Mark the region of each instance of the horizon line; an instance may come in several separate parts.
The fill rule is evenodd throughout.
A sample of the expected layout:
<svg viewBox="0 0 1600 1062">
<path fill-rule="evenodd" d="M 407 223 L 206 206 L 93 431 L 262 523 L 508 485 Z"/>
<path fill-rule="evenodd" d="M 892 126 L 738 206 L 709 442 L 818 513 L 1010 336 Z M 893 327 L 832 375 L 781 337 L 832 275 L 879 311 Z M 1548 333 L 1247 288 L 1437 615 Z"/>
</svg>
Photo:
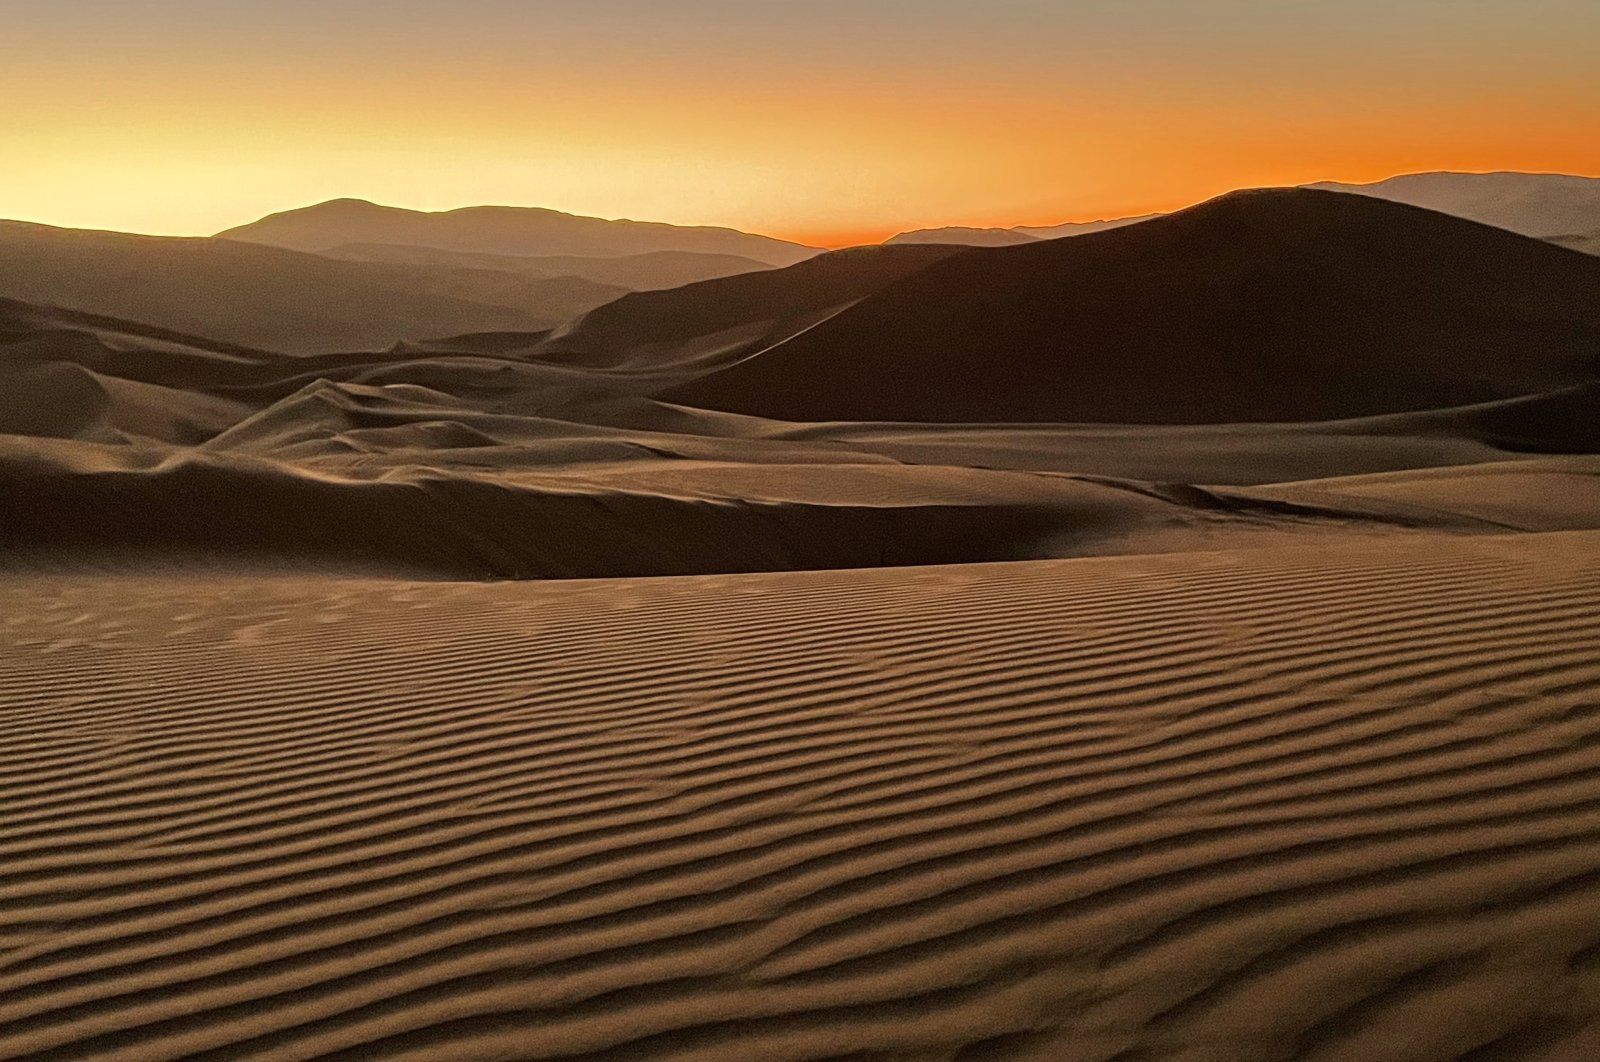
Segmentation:
<svg viewBox="0 0 1600 1062">
<path fill-rule="evenodd" d="M 1376 180 L 1348 181 L 1329 178 L 1295 184 L 1265 185 L 1243 185 L 1176 205 L 1123 212 L 1101 212 L 1049 221 L 981 224 L 952 222 L 921 225 L 911 228 L 872 226 L 763 231 L 731 224 L 689 223 L 578 213 L 540 204 L 522 203 L 470 203 L 438 209 L 400 206 L 354 195 L 337 196 L 302 205 L 269 211 L 254 218 L 210 232 L 143 232 L 134 230 L 67 225 L 24 218 L 0 218 L 4 221 L 58 229 L 171 239 L 207 239 L 275 217 L 339 203 L 349 203 L 408 213 L 437 216 L 479 209 L 499 209 L 541 211 L 565 216 L 621 224 L 663 225 L 674 228 L 722 231 L 770 239 L 809 249 L 829 251 L 861 246 L 878 246 L 900 235 L 951 229 L 998 232 L 1122 221 L 1170 214 L 1234 192 L 1265 188 L 1302 188 L 1331 183 L 1356 187 L 1377 185 L 1408 176 L 1493 176 L 1566 177 L 1583 180 L 1600 180 L 1600 175 L 1551 170 L 1448 169 L 1400 171 Z"/>
</svg>

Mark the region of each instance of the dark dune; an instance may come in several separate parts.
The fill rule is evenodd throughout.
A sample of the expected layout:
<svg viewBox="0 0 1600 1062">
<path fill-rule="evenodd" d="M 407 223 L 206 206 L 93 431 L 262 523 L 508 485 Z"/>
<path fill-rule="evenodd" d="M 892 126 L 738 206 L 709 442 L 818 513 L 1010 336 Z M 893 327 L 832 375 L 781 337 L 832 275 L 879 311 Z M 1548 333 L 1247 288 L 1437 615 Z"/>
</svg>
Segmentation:
<svg viewBox="0 0 1600 1062">
<path fill-rule="evenodd" d="M 659 251 L 680 251 L 741 256 L 776 266 L 794 264 L 818 253 L 817 249 L 725 228 L 675 226 L 661 223 L 591 218 L 540 208 L 482 206 L 432 213 L 390 207 L 353 199 L 343 199 L 280 213 L 216 234 L 222 238 L 314 252 L 355 244 L 385 244 L 515 256 L 621 257 Z"/>
<path fill-rule="evenodd" d="M 1373 534 L 1502 530 L 1502 506 L 1485 517 L 1471 498 L 1476 481 L 1456 475 L 1344 493 L 1340 478 L 1439 466 L 1516 465 L 1534 455 L 1572 455 L 1496 483 L 1500 495 L 1515 498 L 1530 529 L 1591 527 L 1588 502 L 1553 508 L 1538 496 L 1554 482 L 1576 499 L 1600 447 L 1595 385 L 1468 407 L 1318 425 L 1172 429 L 1162 436 L 1080 426 L 838 424 L 809 428 L 657 404 L 644 397 L 657 375 L 525 357 L 512 335 L 401 345 L 387 352 L 291 358 L 105 318 L 0 301 L 0 480 L 13 504 L 0 526 L 0 550 L 31 563 L 244 563 L 387 571 L 435 577 L 625 576 L 934 563 L 1170 550 L 1340 531 Z M 896 274 L 956 252 L 947 247 L 905 247 L 829 255 L 804 265 L 632 298 L 665 306 L 644 331 L 610 333 L 624 354 L 652 335 L 663 350 L 695 345 L 694 333 L 764 309 L 779 318 L 889 283 Z M 660 371 L 677 377 L 715 370 L 693 359 L 664 357 Z M 1319 483 L 1304 500 L 1290 489 L 1295 478 Z M 737 297 L 705 299 L 701 288 L 733 288 Z"/>
<path fill-rule="evenodd" d="M 405 339 L 483 331 L 546 329 L 627 292 L 626 288 L 573 277 L 536 278 L 483 269 L 346 261 L 227 240 L 151 237 L 0 221 L 0 296 L 133 320 L 235 343 L 292 353 L 374 349 Z"/>
<path fill-rule="evenodd" d="M 888 246 L 623 298 L 556 332 L 492 330 L 352 352 L 286 355 L 110 317 L 0 299 L 0 1058 L 20 1060 L 623 1058 L 667 1062 L 1137 1062 L 1586 1061 L 1600 1056 L 1600 388 L 1595 376 L 1598 261 L 1494 229 L 1357 196 L 1290 191 L 1232 197 L 1163 221 L 1008 249 Z M 925 418 L 789 422 L 662 401 L 733 380 L 756 405 Z M 1035 412 L 1132 423 L 1017 423 Z M 1276 423 L 1208 423 L 1224 413 L 1262 414 Z"/>
<path fill-rule="evenodd" d="M 879 291 L 896 280 L 960 252 L 961 248 L 943 245 L 863 247 L 828 253 L 783 269 L 734 276 L 667 291 L 633 293 L 583 316 L 538 344 L 539 356 L 586 364 L 655 367 L 688 361 L 708 354 L 724 360 L 772 344 L 814 324 L 818 319 Z"/>
<path fill-rule="evenodd" d="M 663 392 L 669 401 L 787 420 L 1054 421 L 1153 423 L 1325 420 L 1493 401 L 1589 382 L 1600 372 L 1600 261 L 1549 244 L 1429 211 L 1360 196 L 1301 190 L 1269 190 L 1233 194 L 1173 216 L 1105 232 L 1018 247 L 970 250 L 900 281 L 803 333 L 721 371 Z"/>
</svg>

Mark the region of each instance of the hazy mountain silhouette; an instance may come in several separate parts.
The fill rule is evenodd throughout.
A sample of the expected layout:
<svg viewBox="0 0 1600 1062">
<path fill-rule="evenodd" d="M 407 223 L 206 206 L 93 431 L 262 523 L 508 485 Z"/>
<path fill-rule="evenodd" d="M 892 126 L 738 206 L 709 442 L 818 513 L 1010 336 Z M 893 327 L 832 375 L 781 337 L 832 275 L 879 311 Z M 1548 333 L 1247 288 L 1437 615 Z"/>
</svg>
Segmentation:
<svg viewBox="0 0 1600 1062">
<path fill-rule="evenodd" d="M 1408 174 L 1369 184 L 1323 182 L 1302 186 L 1310 189 L 1360 194 L 1429 209 L 1563 244 L 1593 254 L 1600 253 L 1600 178 L 1567 175 L 1511 172 L 1467 173 L 1441 171 Z M 1025 242 L 1019 236 L 1049 239 L 1085 234 L 1164 216 L 1151 214 L 1134 217 L 1042 227 L 925 229 L 897 235 L 886 243 L 951 243 L 972 246 L 999 246 Z"/>
<path fill-rule="evenodd" d="M 536 278 L 489 270 L 346 261 L 228 240 L 142 236 L 0 221 L 0 296 L 145 322 L 219 340 L 295 353 L 381 348 L 402 339 L 506 329 L 545 330 L 629 290 L 574 277 Z"/>
<path fill-rule="evenodd" d="M 883 242 L 885 246 L 912 244 L 935 244 L 973 246 L 1010 246 L 1033 242 L 1039 238 L 1013 229 L 961 227 L 942 227 L 916 230 L 900 233 Z"/>
<path fill-rule="evenodd" d="M 827 253 L 786 268 L 727 277 L 665 291 L 635 292 L 596 309 L 557 332 L 539 346 L 540 356 L 604 366 L 638 361 L 648 364 L 710 356 L 731 357 L 782 339 L 920 269 L 963 250 L 949 245 L 911 245 L 892 247 L 861 247 Z"/>
<path fill-rule="evenodd" d="M 1124 226 L 1160 216 L 1155 213 L 1133 217 L 1061 224 L 1052 226 L 1020 226 L 1009 228 L 946 227 L 916 230 L 899 234 L 885 241 L 885 245 L 938 243 L 968 246 L 1013 246 L 1037 240 L 1045 240 L 1085 234 Z"/>
<path fill-rule="evenodd" d="M 1600 234 L 1600 179 L 1570 175 L 1509 172 L 1479 173 L 1433 172 L 1403 175 L 1370 184 L 1318 183 L 1309 188 L 1359 194 L 1418 206 L 1545 239 Z"/>
<path fill-rule="evenodd" d="M 1489 401 L 1589 382 L 1600 372 L 1600 260 L 1486 226 L 1374 198 L 1305 190 L 1269 190 L 1232 194 L 1166 218 L 1073 239 L 963 252 L 901 280 L 799 335 L 730 367 L 662 394 L 672 402 L 791 420 L 1070 421 L 1161 423 L 1332 419 Z"/>
<path fill-rule="evenodd" d="M 1051 226 L 1019 226 L 1008 230 L 1040 239 L 1052 239 L 1080 235 L 1117 228 L 1163 216 L 1159 214 L 1146 214 L 1129 217 L 1067 223 Z"/>
<path fill-rule="evenodd" d="M 768 263 L 741 256 L 677 251 L 662 251 L 612 258 L 565 256 L 527 257 L 441 250 L 436 248 L 381 244 L 351 244 L 318 252 L 328 258 L 443 268 L 488 270 L 537 279 L 574 277 L 617 288 L 640 291 L 670 288 L 690 283 L 775 268 Z"/>
<path fill-rule="evenodd" d="M 378 205 L 363 200 L 343 199 L 280 213 L 216 234 L 222 238 L 314 252 L 356 244 L 386 244 L 513 256 L 621 257 L 659 251 L 681 251 L 742 256 L 776 266 L 793 264 L 819 253 L 818 249 L 726 228 L 677 226 L 661 223 L 591 218 L 540 208 L 482 206 L 432 213 Z"/>
</svg>

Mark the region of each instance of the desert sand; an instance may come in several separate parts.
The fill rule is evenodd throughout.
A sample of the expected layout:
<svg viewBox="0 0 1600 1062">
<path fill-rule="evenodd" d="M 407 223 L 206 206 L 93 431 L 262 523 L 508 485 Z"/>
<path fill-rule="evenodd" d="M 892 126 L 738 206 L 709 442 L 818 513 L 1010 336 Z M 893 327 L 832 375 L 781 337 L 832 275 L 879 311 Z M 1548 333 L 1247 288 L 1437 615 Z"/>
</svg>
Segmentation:
<svg viewBox="0 0 1600 1062">
<path fill-rule="evenodd" d="M 386 245 L 349 245 L 318 255 L 229 239 L 154 237 L 0 221 L 0 297 L 120 318 L 282 353 L 318 354 L 386 348 L 397 342 L 464 333 L 547 330 L 632 291 L 675 287 L 696 281 L 771 268 L 767 263 L 737 256 L 666 251 L 612 258 L 503 256 Z"/>
<path fill-rule="evenodd" d="M 1003 248 L 894 245 L 624 297 L 550 331 L 416 337 L 383 350 L 294 355 L 28 302 L 0 300 L 0 1059 L 153 1059 L 1240 1060 L 1591 1060 L 1600 1054 L 1600 259 L 1368 196 L 1301 191 L 1238 196 L 1139 225 Z"/>
</svg>

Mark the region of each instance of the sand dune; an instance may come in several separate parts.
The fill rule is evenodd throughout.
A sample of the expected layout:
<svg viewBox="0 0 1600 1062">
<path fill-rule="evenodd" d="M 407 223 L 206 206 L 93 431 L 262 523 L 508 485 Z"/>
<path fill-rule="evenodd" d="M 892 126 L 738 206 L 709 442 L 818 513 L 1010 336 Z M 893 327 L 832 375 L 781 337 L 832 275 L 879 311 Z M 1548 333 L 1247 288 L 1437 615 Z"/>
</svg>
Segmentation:
<svg viewBox="0 0 1600 1062">
<path fill-rule="evenodd" d="M 659 251 L 676 251 L 741 256 L 779 267 L 814 257 L 818 249 L 726 228 L 676 226 L 663 223 L 597 219 L 538 208 L 483 206 L 433 213 L 384 206 L 360 200 L 344 199 L 279 213 L 217 234 L 222 238 L 313 252 L 355 244 L 384 244 L 514 256 L 620 257 Z"/>
<path fill-rule="evenodd" d="M 0 297 L 134 320 L 229 342 L 292 353 L 376 349 L 400 340 L 491 330 L 547 329 L 628 292 L 629 288 L 572 277 L 525 277 L 498 271 L 456 266 L 344 261 L 226 240 L 153 237 L 67 229 L 0 221 Z"/>
<path fill-rule="evenodd" d="M 603 365 L 633 364 L 648 368 L 700 358 L 708 354 L 724 360 L 781 341 L 903 277 L 960 252 L 958 248 L 940 245 L 849 249 L 825 254 L 785 269 L 734 276 L 663 292 L 641 292 L 622 298 L 559 329 L 537 346 L 537 354 L 566 361 Z"/>
<path fill-rule="evenodd" d="M 1181 215 L 1069 240 L 987 249 L 918 244 L 857 250 L 615 300 L 560 328 L 411 336 L 378 349 L 282 354 L 153 323 L 0 300 L 0 1059 L 154 1062 L 181 1059 L 656 1059 L 683 1062 L 1282 1062 L 1588 1062 L 1600 1052 L 1600 261 L 1513 234 L 1368 197 L 1285 191 L 1232 197 Z M 532 277 L 402 248 L 384 268 Z M 238 244 L 233 253 L 377 268 Z"/>
<path fill-rule="evenodd" d="M 1579 384 L 1595 377 L 1600 346 L 1600 261 L 1489 227 L 1371 198 L 1299 189 L 1236 193 L 1177 215 L 1105 232 L 1017 247 L 970 250 L 924 269 L 788 340 L 719 372 L 662 392 L 670 401 L 788 420 L 1216 422 L 1332 419 L 1483 402 Z"/>
<path fill-rule="evenodd" d="M 3 583 L 4 785 L 0 1054 L 10 1059 L 325 1058 L 951 1059 L 1587 1059 L 1600 1044 L 1600 852 L 1594 781 L 1600 774 L 1600 537 L 1578 534 L 1070 562 L 616 583 L 474 586 L 279 577 L 18 576 Z"/>
<path fill-rule="evenodd" d="M 1585 490 L 1600 451 L 1597 384 L 1474 406 L 1323 423 L 1134 428 L 1087 425 L 790 424 L 664 405 L 647 397 L 663 381 L 717 370 L 703 358 L 663 359 L 655 369 L 593 367 L 516 350 L 399 348 L 381 353 L 293 357 L 219 345 L 120 321 L 1 303 L 0 481 L 13 504 L 0 516 L 0 546 L 12 566 L 295 565 L 446 578 L 606 577 L 862 567 L 1235 548 L 1329 535 L 1479 534 L 1600 527 L 1600 508 Z M 702 306 L 724 316 L 835 298 L 851 284 L 887 284 L 908 259 L 949 254 L 949 248 L 903 248 L 822 258 L 794 269 L 733 278 L 698 287 L 758 286 L 775 296 L 707 300 L 693 288 L 647 296 L 665 306 L 613 350 L 656 332 L 681 341 L 705 323 Z M 1448 470 L 1495 467 L 1498 504 L 1483 508 L 1480 482 Z M 1430 476 L 1369 484 L 1369 476 L 1430 469 Z M 595 336 L 604 322 L 585 321 L 574 334 Z M 1565 506 L 1542 502 L 1556 488 Z"/>
<path fill-rule="evenodd" d="M 672 251 L 661 251 L 618 257 L 589 257 L 567 256 L 523 257 L 439 250 L 435 248 L 374 244 L 353 244 L 321 250 L 322 256 L 348 260 L 379 262 L 460 269 L 488 270 L 541 279 L 573 277 L 634 291 L 657 290 L 773 268 L 769 263 L 735 255 Z"/>
</svg>

